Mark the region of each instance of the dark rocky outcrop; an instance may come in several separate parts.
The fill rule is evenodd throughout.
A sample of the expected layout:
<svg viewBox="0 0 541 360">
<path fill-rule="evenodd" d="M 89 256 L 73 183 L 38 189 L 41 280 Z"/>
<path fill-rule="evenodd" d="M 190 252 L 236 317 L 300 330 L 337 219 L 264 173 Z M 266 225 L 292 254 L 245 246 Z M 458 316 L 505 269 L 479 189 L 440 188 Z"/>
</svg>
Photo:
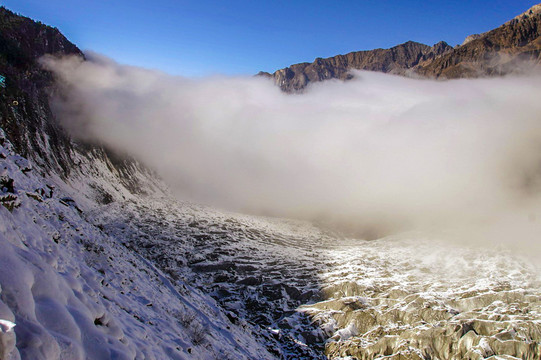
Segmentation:
<svg viewBox="0 0 541 360">
<path fill-rule="evenodd" d="M 59 30 L 23 16 L 18 15 L 3 7 L 0 7 L 0 74 L 6 77 L 6 88 L 0 87 L 0 128 L 4 129 L 7 139 L 13 144 L 15 151 L 37 164 L 42 170 L 68 177 L 73 171 L 77 171 L 78 157 L 85 157 L 91 161 L 99 158 L 116 174 L 124 186 L 134 192 L 144 191 L 138 182 L 137 176 L 132 176 L 138 171 L 149 172 L 132 159 L 117 154 L 96 144 L 90 144 L 74 141 L 56 119 L 50 104 L 51 95 L 61 92 L 55 84 L 53 74 L 40 66 L 39 59 L 45 55 L 61 56 L 72 55 L 84 58 L 84 54 L 61 34 Z"/>
<path fill-rule="evenodd" d="M 29 157 L 48 168 L 61 168 L 63 173 L 69 172 L 69 153 L 70 141 L 68 137 L 54 121 L 54 117 L 49 106 L 49 96 L 54 81 L 51 73 L 42 69 L 38 63 L 38 59 L 45 54 L 49 54 L 61 56 L 71 54 L 83 56 L 82 52 L 65 38 L 58 30 L 14 13 L 1 6 L 0 11 L 0 73 L 6 77 L 6 87 L 0 89 L 0 125 L 5 131 L 9 141 L 14 145 L 16 151 L 24 156 Z M 46 154 L 43 149 L 51 149 Z"/>
</svg>

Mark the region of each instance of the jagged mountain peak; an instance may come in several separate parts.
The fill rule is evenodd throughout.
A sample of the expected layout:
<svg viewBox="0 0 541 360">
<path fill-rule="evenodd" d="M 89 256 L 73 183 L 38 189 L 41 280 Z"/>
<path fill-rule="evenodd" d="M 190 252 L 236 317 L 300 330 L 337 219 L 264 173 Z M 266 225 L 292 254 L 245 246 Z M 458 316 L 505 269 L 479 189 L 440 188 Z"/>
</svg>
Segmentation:
<svg viewBox="0 0 541 360">
<path fill-rule="evenodd" d="M 484 33 L 480 34 L 472 34 L 467 36 L 461 45 L 465 45 L 474 40 L 478 39 L 484 35 Z"/>
<path fill-rule="evenodd" d="M 306 62 L 295 64 L 283 69 L 278 70 L 271 75 L 263 72 L 258 75 L 274 77 L 275 83 L 288 93 L 301 90 L 310 83 L 334 78 L 346 80 L 351 78 L 350 69 L 377 71 L 404 75 L 407 70 L 447 52 L 453 48 L 443 41 L 431 46 L 413 41 L 408 41 L 387 49 L 378 49 L 352 52 L 327 58 L 317 58 L 311 63 Z"/>
<path fill-rule="evenodd" d="M 533 6 L 531 8 L 524 12 L 518 15 L 504 24 L 505 25 L 509 25 L 525 19 L 529 18 L 538 14 L 541 13 L 541 3 Z"/>
<path fill-rule="evenodd" d="M 504 23 L 502 26 L 506 26 L 513 25 L 519 22 L 541 13 L 541 3 L 531 7 L 531 8 L 524 12 L 518 15 L 512 19 Z M 478 34 L 472 34 L 466 37 L 461 45 L 465 45 L 474 40 L 481 38 L 486 35 L 490 31 Z"/>
<path fill-rule="evenodd" d="M 432 46 L 432 50 L 435 52 L 437 52 L 439 54 L 443 53 L 453 48 L 446 42 L 444 41 L 439 41 Z"/>
<path fill-rule="evenodd" d="M 419 74 L 423 76 L 449 79 L 454 78 L 492 76 L 505 75 L 535 66 L 541 61 L 541 5 L 536 5 L 529 10 L 497 28 L 481 34 L 469 35 L 462 45 L 429 63 L 425 64 L 414 70 Z M 521 66 L 525 64 L 529 66 Z"/>
<path fill-rule="evenodd" d="M 430 46 L 413 41 L 409 41 L 387 49 L 379 49 L 352 52 L 324 59 L 318 58 L 312 63 L 300 63 L 278 70 L 272 74 L 264 73 L 260 75 L 274 78 L 275 83 L 287 92 L 301 91 L 310 83 L 334 78 L 344 80 L 351 79 L 350 69 L 365 70 L 404 75 L 415 73 L 421 76 L 436 78 L 451 78 L 502 75 L 517 70 L 516 61 L 539 62 L 541 46 L 539 39 L 541 26 L 541 4 L 534 6 L 525 12 L 495 29 L 482 34 L 474 34 L 467 37 L 462 45 L 454 48 L 442 41 Z"/>
</svg>

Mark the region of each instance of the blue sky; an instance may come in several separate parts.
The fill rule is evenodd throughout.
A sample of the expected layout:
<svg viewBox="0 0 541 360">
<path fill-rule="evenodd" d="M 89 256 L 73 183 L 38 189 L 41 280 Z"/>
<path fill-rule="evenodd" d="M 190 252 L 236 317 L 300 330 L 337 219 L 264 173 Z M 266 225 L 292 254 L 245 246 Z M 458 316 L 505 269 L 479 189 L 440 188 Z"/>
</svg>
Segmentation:
<svg viewBox="0 0 541 360">
<path fill-rule="evenodd" d="M 215 74 L 254 74 L 261 70 L 272 72 L 277 69 L 296 63 L 353 51 L 389 47 L 410 40 L 431 44 L 443 40 L 452 45 L 460 44 L 467 35 L 486 31 L 496 27 L 540 1 L 506 0 L 479 1 L 409 1 L 387 0 L 372 1 L 316 0 L 274 0 L 258 1 L 236 0 L 221 1 L 215 0 L 153 0 L 7 0 L 0 3 L 14 11 L 59 28 L 68 38 L 82 49 L 96 51 L 123 63 L 158 69 L 177 75 L 196 76 Z"/>
</svg>

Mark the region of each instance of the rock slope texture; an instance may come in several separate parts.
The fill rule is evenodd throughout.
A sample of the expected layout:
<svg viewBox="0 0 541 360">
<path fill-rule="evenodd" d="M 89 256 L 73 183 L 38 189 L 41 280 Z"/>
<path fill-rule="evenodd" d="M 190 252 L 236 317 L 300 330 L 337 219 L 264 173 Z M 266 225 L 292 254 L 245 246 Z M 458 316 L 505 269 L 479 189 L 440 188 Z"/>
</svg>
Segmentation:
<svg viewBox="0 0 541 360">
<path fill-rule="evenodd" d="M 331 79 L 347 80 L 351 77 L 350 70 L 362 70 L 377 71 L 394 74 L 448 79 L 470 77 L 495 76 L 518 72 L 539 64 L 541 59 L 541 5 L 536 5 L 529 10 L 497 28 L 485 33 L 468 36 L 462 45 L 453 48 L 444 42 L 437 43 L 432 47 L 412 41 L 387 49 L 353 52 L 324 59 L 318 58 L 312 63 L 302 63 L 278 70 L 272 74 L 260 72 L 259 75 L 269 77 L 286 92 L 302 91 L 309 83 Z"/>
</svg>

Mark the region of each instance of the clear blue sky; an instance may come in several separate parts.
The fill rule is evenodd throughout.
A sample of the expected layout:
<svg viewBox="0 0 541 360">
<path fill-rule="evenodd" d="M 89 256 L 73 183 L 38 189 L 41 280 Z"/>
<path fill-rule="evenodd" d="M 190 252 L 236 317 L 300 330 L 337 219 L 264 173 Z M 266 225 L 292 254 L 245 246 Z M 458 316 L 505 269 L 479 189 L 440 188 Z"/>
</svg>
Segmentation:
<svg viewBox="0 0 541 360">
<path fill-rule="evenodd" d="M 68 38 L 82 49 L 96 51 L 123 63 L 158 69 L 177 75 L 196 76 L 219 73 L 226 74 L 254 74 L 261 70 L 272 72 L 277 69 L 296 63 L 353 51 L 389 47 L 410 40 L 431 44 L 444 40 L 453 46 L 462 42 L 467 35 L 486 31 L 496 27 L 540 1 L 513 0 L 425 1 L 375 0 L 371 1 L 317 0 L 222 0 L 150 0 L 0 0 L 1 4 L 14 11 L 59 28 Z"/>
</svg>

